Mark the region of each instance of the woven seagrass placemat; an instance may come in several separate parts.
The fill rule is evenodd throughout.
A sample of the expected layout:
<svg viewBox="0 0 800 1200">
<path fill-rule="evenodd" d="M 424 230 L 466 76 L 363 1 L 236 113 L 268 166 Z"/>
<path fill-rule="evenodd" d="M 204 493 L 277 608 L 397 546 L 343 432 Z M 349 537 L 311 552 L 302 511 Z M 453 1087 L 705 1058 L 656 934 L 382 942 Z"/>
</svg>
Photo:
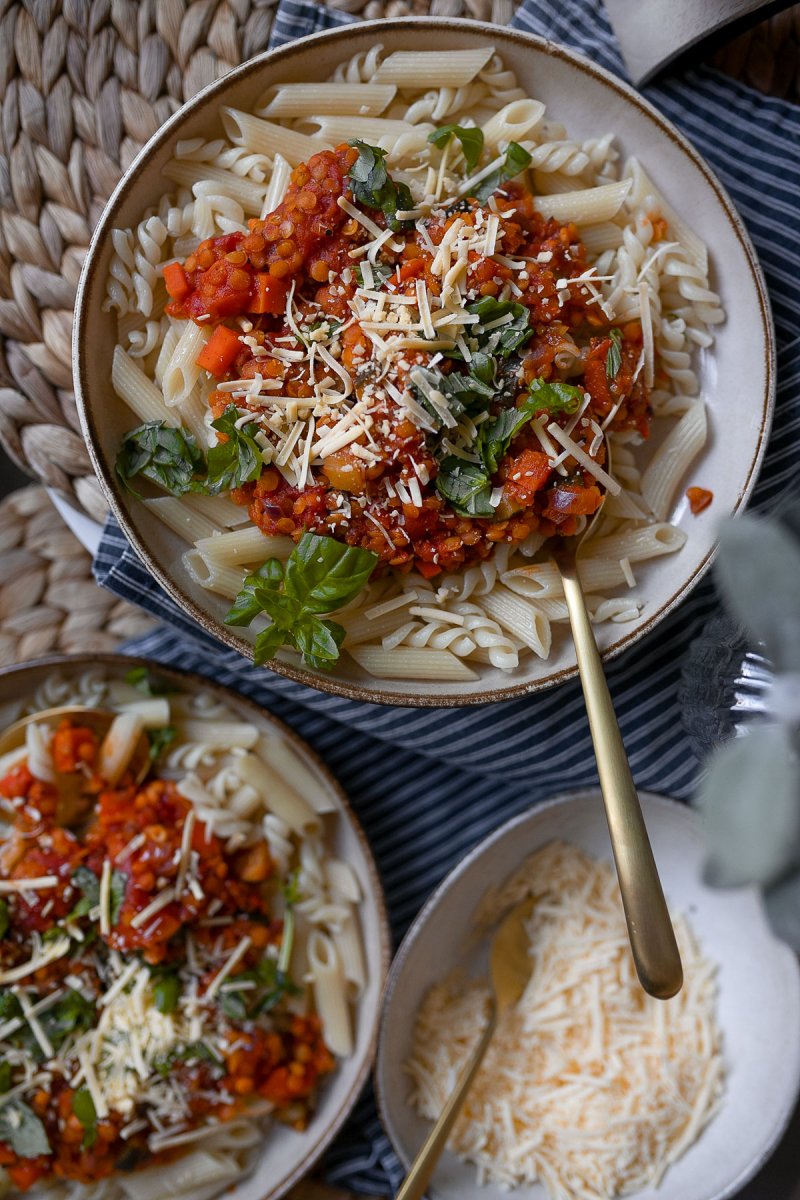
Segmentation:
<svg viewBox="0 0 800 1200">
<path fill-rule="evenodd" d="M 0 3 L 0 440 L 14 461 L 43 484 L 56 488 L 91 516 L 102 520 L 107 509 L 81 439 L 71 383 L 70 338 L 76 284 L 90 234 L 108 195 L 140 146 L 180 104 L 209 82 L 267 46 L 276 0 L 30 0 L 23 3 Z M 714 57 L 715 64 L 769 93 L 800 98 L 800 4 L 737 39 Z M 328 0 L 332 5 L 370 17 L 423 13 L 470 16 L 508 24 L 516 6 L 515 0 Z"/>
</svg>

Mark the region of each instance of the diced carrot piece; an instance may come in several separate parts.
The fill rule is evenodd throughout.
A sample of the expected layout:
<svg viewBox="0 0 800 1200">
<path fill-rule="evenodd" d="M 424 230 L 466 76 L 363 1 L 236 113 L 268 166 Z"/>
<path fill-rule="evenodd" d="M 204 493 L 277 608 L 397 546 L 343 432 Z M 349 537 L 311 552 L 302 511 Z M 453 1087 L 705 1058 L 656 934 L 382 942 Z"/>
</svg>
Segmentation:
<svg viewBox="0 0 800 1200">
<path fill-rule="evenodd" d="M 289 288 L 286 280 L 261 272 L 255 275 L 255 290 L 253 298 L 247 311 L 257 314 L 270 314 L 277 315 L 283 312 Z"/>
<path fill-rule="evenodd" d="M 167 292 L 173 300 L 180 301 L 184 299 L 192 289 L 188 278 L 182 265 L 177 261 L 166 265 L 163 270 L 163 277 Z"/>
<path fill-rule="evenodd" d="M 238 333 L 226 326 L 220 325 L 214 331 L 211 337 L 199 354 L 196 360 L 197 365 L 218 377 L 224 374 L 242 348 Z"/>
<path fill-rule="evenodd" d="M 710 505 L 713 499 L 713 493 L 705 488 L 697 487 L 689 487 L 686 493 L 689 503 L 691 512 L 695 515 L 698 514 Z"/>
<path fill-rule="evenodd" d="M 423 577 L 427 579 L 432 578 L 441 573 L 442 569 L 438 564 L 417 559 L 416 562 L 416 568 Z"/>
</svg>

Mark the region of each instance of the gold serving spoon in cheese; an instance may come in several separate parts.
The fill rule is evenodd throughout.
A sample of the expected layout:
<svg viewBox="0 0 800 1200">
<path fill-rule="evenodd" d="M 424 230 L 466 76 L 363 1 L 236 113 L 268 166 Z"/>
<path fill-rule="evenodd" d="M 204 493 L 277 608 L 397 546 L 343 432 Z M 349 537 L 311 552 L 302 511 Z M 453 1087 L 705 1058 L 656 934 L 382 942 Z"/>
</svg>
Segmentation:
<svg viewBox="0 0 800 1200">
<path fill-rule="evenodd" d="M 491 986 L 489 1018 L 478 1042 L 461 1072 L 451 1095 L 428 1137 L 418 1153 L 404 1182 L 396 1196 L 396 1200 L 422 1200 L 432 1175 L 497 1027 L 499 1019 L 519 1002 L 531 975 L 533 964 L 526 924 L 535 903 L 534 899 L 529 898 L 513 908 L 503 919 L 493 935 L 489 951 L 489 974 Z"/>
<path fill-rule="evenodd" d="M 0 733 L 0 757 L 26 745 L 28 726 L 42 724 L 55 727 L 63 718 L 74 718 L 77 724 L 90 728 L 99 739 L 97 771 L 108 784 L 115 785 L 127 770 L 137 784 L 143 780 L 151 765 L 149 740 L 140 717 L 133 713 L 115 713 L 80 705 L 67 705 L 39 711 L 15 722 Z M 83 778 L 79 772 L 63 773 L 54 771 L 53 783 L 59 794 L 59 822 L 68 827 L 86 816 L 87 798 L 82 790 Z"/>
<path fill-rule="evenodd" d="M 656 998 L 669 999 L 682 987 L 683 975 L 680 956 L 636 790 L 586 604 L 578 568 L 579 553 L 596 528 L 608 493 L 606 488 L 600 506 L 581 535 L 551 539 L 548 548 L 562 578 L 611 841 L 635 967 L 643 988 Z M 606 438 L 606 470 L 611 476 L 611 449 Z"/>
</svg>

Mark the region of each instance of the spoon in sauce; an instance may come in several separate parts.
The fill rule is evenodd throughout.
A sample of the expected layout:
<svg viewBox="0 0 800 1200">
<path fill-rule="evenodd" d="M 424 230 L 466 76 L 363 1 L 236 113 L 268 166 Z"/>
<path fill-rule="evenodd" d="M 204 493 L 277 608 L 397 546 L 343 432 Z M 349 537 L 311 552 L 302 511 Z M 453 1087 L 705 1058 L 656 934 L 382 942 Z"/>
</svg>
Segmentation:
<svg viewBox="0 0 800 1200">
<path fill-rule="evenodd" d="M 634 963 L 644 990 L 657 998 L 668 999 L 680 990 L 683 980 L 681 960 L 635 786 L 587 608 L 578 568 L 579 553 L 596 529 L 608 492 L 607 487 L 600 505 L 580 536 L 553 538 L 548 547 L 561 576 L 575 646 L 578 665 Z M 606 472 L 611 474 L 611 450 L 606 438 Z"/>
<path fill-rule="evenodd" d="M 422 1200 L 433 1173 L 491 1041 L 501 1017 L 518 1003 L 530 978 L 534 963 L 526 928 L 536 900 L 529 898 L 512 908 L 496 929 L 489 948 L 489 975 L 491 986 L 488 1021 L 474 1049 L 461 1071 L 453 1091 L 427 1139 L 418 1153 L 404 1182 L 397 1194 L 396 1200 Z"/>
<path fill-rule="evenodd" d="M 99 742 L 96 771 L 112 787 L 128 771 L 136 784 L 142 782 L 151 765 L 149 741 L 140 716 L 133 713 L 114 713 L 81 705 L 68 705 L 39 711 L 15 722 L 0 733 L 0 756 L 26 746 L 29 725 L 42 725 L 54 728 L 63 719 L 74 719 L 75 724 L 92 730 Z M 63 773 L 53 769 L 53 783 L 59 794 L 59 822 L 67 827 L 85 818 L 88 804 L 94 803 L 94 797 L 88 798 L 82 789 L 84 780 L 80 772 Z"/>
</svg>

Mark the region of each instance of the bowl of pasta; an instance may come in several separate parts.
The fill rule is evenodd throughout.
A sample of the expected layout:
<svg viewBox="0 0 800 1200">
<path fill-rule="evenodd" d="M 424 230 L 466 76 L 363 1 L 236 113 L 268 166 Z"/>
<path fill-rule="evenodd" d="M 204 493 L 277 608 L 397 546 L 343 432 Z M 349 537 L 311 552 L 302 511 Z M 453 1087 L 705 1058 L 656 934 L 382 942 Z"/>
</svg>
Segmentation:
<svg viewBox="0 0 800 1200">
<path fill-rule="evenodd" d="M 547 542 L 579 533 L 605 498 L 602 520 L 584 555 L 582 575 L 602 651 L 613 656 L 647 632 L 682 599 L 711 563 L 718 519 L 745 504 L 763 455 L 773 402 L 773 343 L 768 302 L 753 247 L 725 191 L 688 142 L 631 88 L 574 53 L 519 32 L 474 22 L 428 19 L 376 22 L 325 32 L 254 59 L 213 84 L 166 122 L 124 176 L 97 227 L 79 288 L 74 346 L 75 386 L 87 445 L 116 518 L 153 575 L 196 624 L 259 663 L 319 689 L 387 703 L 448 705 L 500 699 L 549 686 L 576 672 L 563 593 Z"/>
<path fill-rule="evenodd" d="M 210 1200 L 223 1192 L 240 1200 L 277 1199 L 311 1167 L 355 1103 L 372 1061 L 390 943 L 381 886 L 367 842 L 338 784 L 304 743 L 269 714 L 208 681 L 140 660 L 103 655 L 45 660 L 0 674 L 1 729 L 29 717 L 5 739 L 0 764 L 0 1193 L 141 1200 L 166 1196 Z M 143 769 L 136 747 L 146 744 Z"/>
</svg>

